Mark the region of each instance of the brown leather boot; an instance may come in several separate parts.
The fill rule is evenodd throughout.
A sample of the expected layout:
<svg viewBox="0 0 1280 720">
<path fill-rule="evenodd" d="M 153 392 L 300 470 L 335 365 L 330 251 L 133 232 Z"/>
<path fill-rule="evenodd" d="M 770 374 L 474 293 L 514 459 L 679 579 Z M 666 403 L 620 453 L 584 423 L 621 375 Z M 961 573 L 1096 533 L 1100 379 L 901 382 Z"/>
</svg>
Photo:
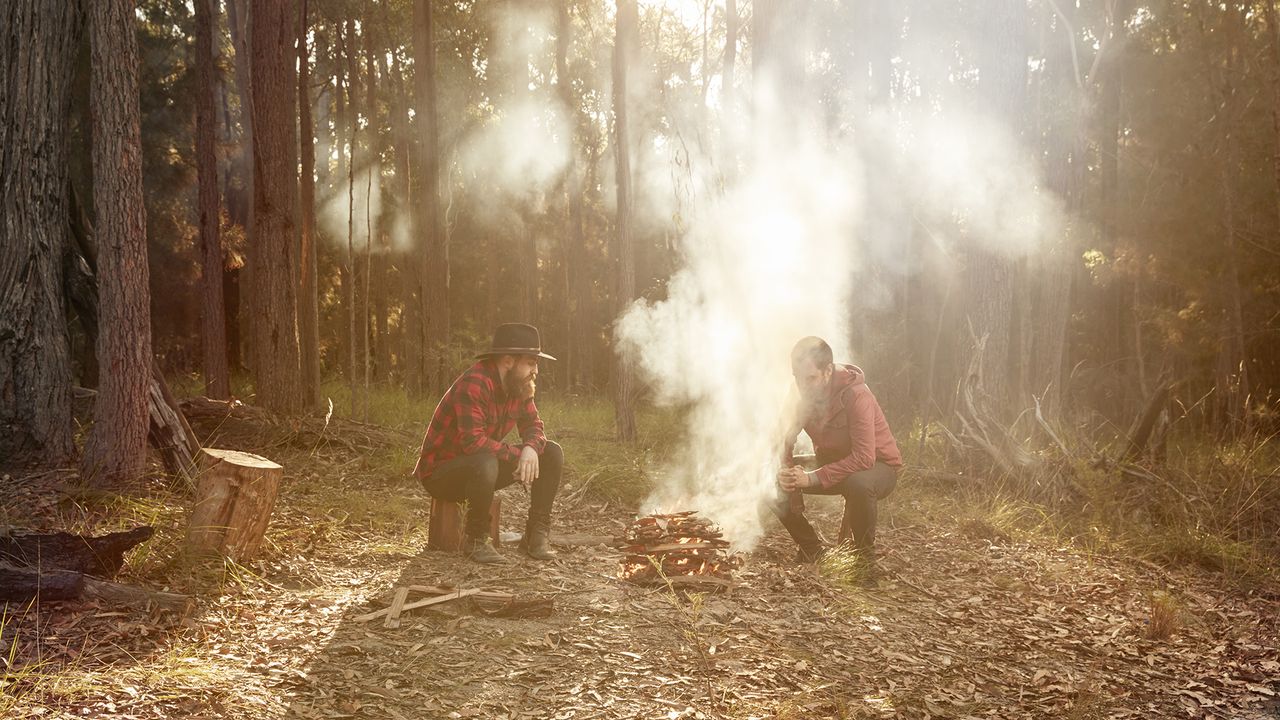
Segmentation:
<svg viewBox="0 0 1280 720">
<path fill-rule="evenodd" d="M 466 558 L 474 562 L 486 564 L 505 564 L 509 562 L 488 543 L 488 538 L 475 538 L 468 536 L 463 541 L 461 551 Z"/>
<path fill-rule="evenodd" d="M 549 514 L 531 513 L 526 526 L 526 531 L 518 546 L 531 558 L 545 561 L 554 559 L 557 554 L 551 547 L 549 539 L 550 531 L 550 521 Z"/>
</svg>

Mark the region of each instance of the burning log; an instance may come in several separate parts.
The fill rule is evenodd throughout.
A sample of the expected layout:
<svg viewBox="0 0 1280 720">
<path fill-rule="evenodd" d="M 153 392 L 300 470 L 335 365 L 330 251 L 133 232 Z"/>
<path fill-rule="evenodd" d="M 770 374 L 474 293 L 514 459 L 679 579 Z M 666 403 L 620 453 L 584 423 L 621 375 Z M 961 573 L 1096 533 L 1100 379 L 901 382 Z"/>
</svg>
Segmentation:
<svg viewBox="0 0 1280 720">
<path fill-rule="evenodd" d="M 723 539 L 720 529 L 713 523 L 696 515 L 696 510 L 675 513 L 649 515 L 636 518 L 614 545 L 625 553 L 618 572 L 618 578 L 642 585 L 677 585 L 687 588 L 705 587 L 709 589 L 719 589 L 732 586 L 732 571 L 740 565 L 740 557 L 726 553 L 730 543 Z"/>
</svg>

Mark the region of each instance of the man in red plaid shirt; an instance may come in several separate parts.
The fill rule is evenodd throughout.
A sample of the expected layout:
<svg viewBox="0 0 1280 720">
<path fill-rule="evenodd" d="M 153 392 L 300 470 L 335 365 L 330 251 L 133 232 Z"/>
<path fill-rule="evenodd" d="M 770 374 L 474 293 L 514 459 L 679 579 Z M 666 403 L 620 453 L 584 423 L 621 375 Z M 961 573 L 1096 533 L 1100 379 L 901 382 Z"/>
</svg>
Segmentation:
<svg viewBox="0 0 1280 720">
<path fill-rule="evenodd" d="M 539 332 L 533 326 L 515 323 L 498 326 L 490 349 L 478 355 L 476 362 L 457 379 L 441 399 L 428 426 L 414 473 L 432 496 L 445 501 L 468 503 L 462 554 L 479 563 L 501 563 L 506 561 L 487 541 L 491 520 L 489 511 L 495 491 L 519 481 L 530 493 L 530 511 L 521 548 L 534 559 L 548 560 L 555 556 L 549 545 L 550 515 L 563 470 L 563 452 L 559 445 L 546 439 L 534 399 L 539 358 L 555 360 L 541 351 Z M 504 441 L 513 428 L 519 428 L 520 442 L 516 445 Z"/>
</svg>

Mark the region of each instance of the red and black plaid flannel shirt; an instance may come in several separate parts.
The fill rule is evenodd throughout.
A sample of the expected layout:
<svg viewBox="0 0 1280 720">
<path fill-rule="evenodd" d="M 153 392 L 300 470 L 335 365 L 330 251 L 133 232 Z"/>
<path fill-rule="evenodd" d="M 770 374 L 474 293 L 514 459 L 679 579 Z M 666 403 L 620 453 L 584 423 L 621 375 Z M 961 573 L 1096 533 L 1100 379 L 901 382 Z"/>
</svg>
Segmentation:
<svg viewBox="0 0 1280 720">
<path fill-rule="evenodd" d="M 523 446 L 530 446 L 541 456 L 546 444 L 543 426 L 533 399 L 508 398 L 501 384 L 500 376 L 494 361 L 482 359 L 474 364 L 458 378 L 442 398 L 434 412 L 426 432 L 414 474 L 421 479 L 429 477 L 436 467 L 447 461 L 463 455 L 490 453 L 496 455 L 499 461 L 515 461 Z M 516 446 L 502 441 L 518 424 L 522 446 Z"/>
</svg>

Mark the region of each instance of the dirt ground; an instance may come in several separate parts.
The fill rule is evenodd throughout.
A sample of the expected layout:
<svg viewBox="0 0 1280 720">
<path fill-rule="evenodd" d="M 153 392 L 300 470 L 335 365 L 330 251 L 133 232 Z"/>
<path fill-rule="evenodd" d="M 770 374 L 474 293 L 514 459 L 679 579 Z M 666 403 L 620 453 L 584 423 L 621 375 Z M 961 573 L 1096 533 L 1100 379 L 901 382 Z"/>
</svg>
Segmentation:
<svg viewBox="0 0 1280 720">
<path fill-rule="evenodd" d="M 4 607 L 0 643 L 5 671 L 0 708 L 3 717 L 446 718 L 1280 718 L 1280 594 L 1231 588 L 1217 576 L 1106 556 L 1045 538 L 1015 537 L 983 521 L 909 510 L 910 495 L 885 503 L 880 538 L 885 579 L 875 588 L 859 588 L 834 573 L 790 563 L 794 548 L 775 521 L 759 549 L 746 555 L 734 588 L 721 594 L 691 596 L 630 585 L 614 578 L 620 553 L 606 546 L 561 548 L 557 561 L 541 564 L 504 549 L 512 565 L 482 567 L 424 547 L 428 498 L 417 486 L 360 464 L 359 448 L 310 446 L 304 472 L 289 473 L 263 560 L 246 566 L 189 567 L 165 552 L 180 543 L 182 517 L 153 509 L 162 540 L 122 580 L 198 595 L 197 610 L 185 617 L 78 601 Z M 406 613 L 398 629 L 355 618 L 387 605 L 402 584 L 487 588 L 554 603 L 547 617 L 493 617 L 464 599 Z M 102 527 L 108 514 L 67 490 L 67 476 L 11 477 L 5 517 L 10 525 Z M 566 532 L 618 535 L 632 512 L 572 486 L 557 506 L 555 525 Z M 324 502 L 333 494 L 399 509 L 396 522 L 376 523 Z M 503 493 L 504 530 L 521 529 L 526 499 L 511 488 Z M 809 503 L 820 527 L 833 531 L 838 521 L 837 498 Z M 149 505 L 128 511 L 145 519 Z"/>
</svg>

